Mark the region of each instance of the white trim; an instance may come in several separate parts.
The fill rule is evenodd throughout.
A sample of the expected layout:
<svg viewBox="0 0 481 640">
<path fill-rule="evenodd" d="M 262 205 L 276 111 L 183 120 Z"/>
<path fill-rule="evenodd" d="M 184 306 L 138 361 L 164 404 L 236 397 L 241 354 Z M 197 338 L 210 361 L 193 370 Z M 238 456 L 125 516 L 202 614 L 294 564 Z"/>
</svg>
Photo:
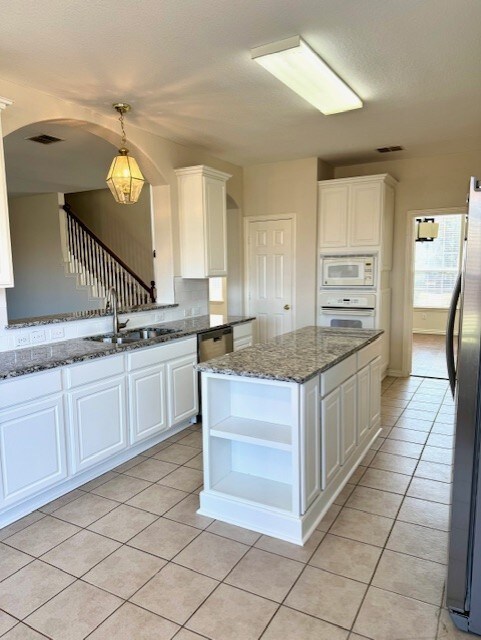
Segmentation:
<svg viewBox="0 0 481 640">
<path fill-rule="evenodd" d="M 414 222 L 416 217 L 433 217 L 439 215 L 461 214 L 466 213 L 466 205 L 462 205 L 458 207 L 443 208 L 420 210 L 408 210 L 406 218 L 406 242 L 404 272 L 405 277 L 404 296 L 404 314 L 403 331 L 402 354 L 402 371 L 398 373 L 392 370 L 388 370 L 388 375 L 406 377 L 410 375 L 412 364 L 412 342 L 413 326 L 414 262 Z"/>
<path fill-rule="evenodd" d="M 248 224 L 256 222 L 282 220 L 290 220 L 292 224 L 292 262 L 291 295 L 292 325 L 293 330 L 297 328 L 296 317 L 296 266 L 297 262 L 296 257 L 296 253 L 297 217 L 295 213 L 286 213 L 288 214 L 254 215 L 244 216 L 244 257 L 244 305 L 245 315 L 250 316 L 249 267 L 249 229 Z M 254 340 L 257 341 L 257 335 Z"/>
</svg>

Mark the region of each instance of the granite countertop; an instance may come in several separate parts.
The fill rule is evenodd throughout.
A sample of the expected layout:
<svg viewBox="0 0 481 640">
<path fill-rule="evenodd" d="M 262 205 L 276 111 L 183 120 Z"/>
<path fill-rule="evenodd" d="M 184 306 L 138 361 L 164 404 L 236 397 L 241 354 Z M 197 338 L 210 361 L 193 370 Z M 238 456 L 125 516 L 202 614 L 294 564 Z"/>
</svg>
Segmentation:
<svg viewBox="0 0 481 640">
<path fill-rule="evenodd" d="M 303 383 L 320 373 L 328 369 L 373 341 L 382 334 L 383 330 L 351 329 L 338 329 L 309 326 L 271 339 L 266 343 L 256 345 L 197 365 L 196 370 L 224 374 L 292 382 Z"/>
<path fill-rule="evenodd" d="M 138 342 L 118 345 L 98 342 L 83 338 L 79 338 L 33 347 L 0 352 L 0 380 L 37 372 L 62 366 L 115 354 L 125 351 L 135 350 L 205 332 L 213 328 L 225 327 L 252 321 L 254 317 L 242 316 L 219 316 L 201 316 L 168 322 L 147 325 L 175 329 L 175 333 L 160 336 Z"/>
</svg>

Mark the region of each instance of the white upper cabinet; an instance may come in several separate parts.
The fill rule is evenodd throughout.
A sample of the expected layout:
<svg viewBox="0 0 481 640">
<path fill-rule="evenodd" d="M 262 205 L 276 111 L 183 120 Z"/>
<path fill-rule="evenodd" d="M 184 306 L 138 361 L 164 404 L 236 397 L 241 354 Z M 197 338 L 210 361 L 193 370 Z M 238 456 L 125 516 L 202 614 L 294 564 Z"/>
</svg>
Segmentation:
<svg viewBox="0 0 481 640">
<path fill-rule="evenodd" d="M 9 223 L 7 193 L 6 179 L 1 122 L 1 111 L 11 104 L 11 101 L 0 97 L 0 287 L 13 287 L 14 283 L 13 278 L 13 273 L 11 249 Z"/>
<path fill-rule="evenodd" d="M 226 182 L 232 176 L 203 165 L 177 169 L 179 206 L 181 263 L 181 275 L 185 278 L 201 278 L 221 276 L 227 275 L 226 195 Z"/>
<path fill-rule="evenodd" d="M 395 180 L 387 174 L 321 181 L 318 185 L 318 210 L 319 250 L 324 251 L 350 249 L 356 250 L 360 249 L 377 250 L 383 248 L 383 268 L 390 269 L 392 242 L 394 191 Z"/>
</svg>

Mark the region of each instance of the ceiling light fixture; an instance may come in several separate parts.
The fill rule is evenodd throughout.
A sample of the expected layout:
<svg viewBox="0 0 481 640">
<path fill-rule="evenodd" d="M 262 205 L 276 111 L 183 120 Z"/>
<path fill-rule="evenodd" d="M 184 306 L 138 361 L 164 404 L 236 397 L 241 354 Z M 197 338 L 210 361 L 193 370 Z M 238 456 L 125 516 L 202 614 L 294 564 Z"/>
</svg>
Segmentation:
<svg viewBox="0 0 481 640">
<path fill-rule="evenodd" d="M 119 119 L 122 133 L 121 144 L 119 151 L 119 155 L 113 159 L 106 181 L 116 201 L 121 204 L 132 204 L 138 201 L 144 182 L 145 181 L 137 162 L 134 158 L 128 155 L 129 151 L 126 147 L 126 137 L 124 125 L 124 115 L 131 110 L 131 105 L 124 103 L 114 103 L 113 107 L 120 115 Z"/>
<path fill-rule="evenodd" d="M 299 35 L 283 40 L 251 49 L 251 57 L 291 89 L 326 115 L 357 109 L 363 107 L 363 102 L 347 85 L 318 55 Z"/>
</svg>

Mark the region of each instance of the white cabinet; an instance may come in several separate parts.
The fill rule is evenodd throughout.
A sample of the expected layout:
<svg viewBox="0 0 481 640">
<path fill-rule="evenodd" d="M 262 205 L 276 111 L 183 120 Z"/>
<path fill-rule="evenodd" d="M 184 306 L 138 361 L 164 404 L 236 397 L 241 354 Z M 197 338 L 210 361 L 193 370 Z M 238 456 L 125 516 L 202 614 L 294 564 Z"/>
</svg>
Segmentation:
<svg viewBox="0 0 481 640">
<path fill-rule="evenodd" d="M 381 357 L 377 356 L 369 365 L 370 384 L 369 420 L 370 428 L 380 426 L 381 414 Z"/>
<path fill-rule="evenodd" d="M 341 465 L 340 452 L 341 426 L 341 389 L 337 388 L 321 401 L 321 423 L 322 427 L 321 431 L 322 435 L 321 449 L 322 489 L 324 490 L 335 475 Z"/>
<path fill-rule="evenodd" d="M 0 505 L 7 506 L 27 498 L 59 482 L 67 476 L 66 452 L 62 395 L 55 395 L 45 399 L 39 400 L 0 412 L 0 448 L 1 486 Z"/>
<path fill-rule="evenodd" d="M 226 220 L 226 181 L 232 176 L 203 165 L 177 169 L 179 208 L 181 263 L 181 275 L 185 278 L 202 278 L 227 275 L 227 243 Z"/>
<path fill-rule="evenodd" d="M 348 185 L 342 184 L 336 184 L 334 185 L 320 182 L 318 192 L 318 208 L 319 240 L 321 249 L 338 248 L 342 248 L 346 246 L 348 241 L 348 212 L 349 190 Z"/>
<path fill-rule="evenodd" d="M 9 223 L 6 178 L 1 122 L 0 118 L 0 287 L 13 287 L 14 283 L 12 261 Z M 12 103 L 11 101 L 0 97 L 0 112 Z"/>
<path fill-rule="evenodd" d="M 172 360 L 167 363 L 168 393 L 169 419 L 169 426 L 174 426 L 198 414 L 198 386 L 197 373 L 194 369 L 197 359 L 196 355 L 187 355 Z"/>
<path fill-rule="evenodd" d="M 72 469 L 74 473 L 82 471 L 102 461 L 127 447 L 127 425 L 125 387 L 125 377 L 121 376 L 83 386 L 68 393 L 69 419 Z"/>
<path fill-rule="evenodd" d="M 304 514 L 321 491 L 321 463 L 320 459 L 321 445 L 320 401 L 319 380 L 318 376 L 301 386 L 301 422 L 304 426 L 301 430 L 300 438 L 301 454 L 303 461 L 303 482 L 301 487 L 302 493 L 301 507 Z"/>
<path fill-rule="evenodd" d="M 233 350 L 236 351 L 252 346 L 254 344 L 253 333 L 253 323 L 251 322 L 233 326 Z"/>
<path fill-rule="evenodd" d="M 357 377 L 354 375 L 341 385 L 341 417 L 342 423 L 341 436 L 341 463 L 344 464 L 348 459 L 355 449 L 358 441 L 357 436 Z"/>
<path fill-rule="evenodd" d="M 131 442 L 135 443 L 161 432 L 169 427 L 167 419 L 166 382 L 165 364 L 161 364 L 129 373 L 129 409 Z"/>
<path fill-rule="evenodd" d="M 370 397 L 369 366 L 366 366 L 358 372 L 357 376 L 358 392 L 358 437 L 360 441 L 370 428 Z"/>
</svg>

